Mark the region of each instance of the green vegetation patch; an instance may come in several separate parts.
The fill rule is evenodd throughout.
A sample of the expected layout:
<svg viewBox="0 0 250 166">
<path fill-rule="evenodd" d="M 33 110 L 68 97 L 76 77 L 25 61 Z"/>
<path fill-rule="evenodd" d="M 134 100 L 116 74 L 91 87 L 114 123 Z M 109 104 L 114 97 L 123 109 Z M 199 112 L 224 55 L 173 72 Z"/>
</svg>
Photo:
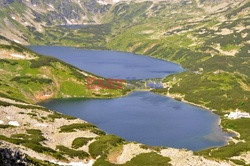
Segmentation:
<svg viewBox="0 0 250 166">
<path fill-rule="evenodd" d="M 77 124 L 73 124 L 62 126 L 60 128 L 60 132 L 76 132 L 78 130 L 85 130 L 95 128 L 97 127 L 93 125 L 88 123 L 75 123 Z"/>
<path fill-rule="evenodd" d="M 51 66 L 52 61 L 53 62 L 57 62 L 57 60 L 53 57 L 45 56 L 41 56 L 36 60 L 31 60 L 31 64 L 30 67 L 33 68 L 39 68 L 45 66 Z"/>
<path fill-rule="evenodd" d="M 33 78 L 29 76 L 18 76 L 13 78 L 12 77 L 11 81 L 15 81 L 15 82 L 24 84 L 28 84 L 32 82 L 33 83 L 46 84 L 50 84 L 54 82 L 50 79 L 44 78 Z"/>
<path fill-rule="evenodd" d="M 14 127 L 10 125 L 6 125 L 0 124 L 0 129 L 4 129 Z"/>
<path fill-rule="evenodd" d="M 75 123 L 77 124 L 73 124 L 62 126 L 60 128 L 60 132 L 76 132 L 78 130 L 83 130 L 81 131 L 88 130 L 89 130 L 94 133 L 98 135 L 105 135 L 105 133 L 97 128 L 97 127 L 92 124 L 88 123 Z"/>
<path fill-rule="evenodd" d="M 13 66 L 18 64 L 18 63 L 12 60 L 12 61 L 5 59 L 0 59 L 0 63 L 5 64 L 3 63 L 8 64 Z"/>
<path fill-rule="evenodd" d="M 71 116 L 62 114 L 57 112 L 53 112 L 53 113 L 48 115 L 48 117 L 50 120 L 51 118 L 53 122 L 55 119 L 59 119 L 64 118 L 62 119 L 73 120 L 77 118 Z"/>
<path fill-rule="evenodd" d="M 42 132 L 40 130 L 34 129 L 29 129 L 25 131 L 28 133 L 26 134 L 15 134 L 11 135 L 11 138 L 24 140 L 29 141 L 34 143 L 38 143 L 47 140 L 42 136 Z"/>
<path fill-rule="evenodd" d="M 72 148 L 77 149 L 85 145 L 94 138 L 88 138 L 80 137 L 75 139 L 74 140 L 72 143 Z"/>
<path fill-rule="evenodd" d="M 170 158 L 162 156 L 154 152 L 149 152 L 151 153 L 143 153 L 136 156 L 126 163 L 124 164 L 113 164 L 107 161 L 105 157 L 103 156 L 97 159 L 95 163 L 94 162 L 94 166 L 169 166 L 172 164 L 168 163 L 171 161 Z"/>
<path fill-rule="evenodd" d="M 27 158 L 28 162 L 36 166 L 58 166 L 58 164 L 55 164 L 48 161 L 40 160 L 39 160 L 35 158 L 33 158 L 29 156 L 27 156 Z"/>
<path fill-rule="evenodd" d="M 151 165 L 156 166 L 169 166 L 172 164 L 168 163 L 171 161 L 170 158 L 166 157 L 164 157 L 154 152 L 150 152 L 152 153 L 146 153 L 140 154 L 133 158 L 128 162 L 125 164 L 123 165 L 126 166 L 153 166 Z"/>
<path fill-rule="evenodd" d="M 29 105 L 15 104 L 7 103 L 9 102 L 0 101 L 0 106 L 8 107 L 9 106 L 15 106 L 19 108 L 26 109 L 37 109 L 42 110 L 47 112 L 50 111 L 46 108 L 38 106 L 33 105 Z"/>
<path fill-rule="evenodd" d="M 89 154 L 84 151 L 80 150 L 79 151 L 71 149 L 61 145 L 57 145 L 59 146 L 56 146 L 56 150 L 57 149 L 62 153 L 66 155 L 67 155 L 72 158 L 77 157 L 80 159 L 85 159 L 89 157 Z"/>
<path fill-rule="evenodd" d="M 95 158 L 100 155 L 107 155 L 110 149 L 111 149 L 116 146 L 120 145 L 124 143 L 124 140 L 121 138 L 114 135 L 103 135 L 105 136 L 100 136 L 96 141 L 90 144 L 89 149 L 89 153 Z"/>
</svg>

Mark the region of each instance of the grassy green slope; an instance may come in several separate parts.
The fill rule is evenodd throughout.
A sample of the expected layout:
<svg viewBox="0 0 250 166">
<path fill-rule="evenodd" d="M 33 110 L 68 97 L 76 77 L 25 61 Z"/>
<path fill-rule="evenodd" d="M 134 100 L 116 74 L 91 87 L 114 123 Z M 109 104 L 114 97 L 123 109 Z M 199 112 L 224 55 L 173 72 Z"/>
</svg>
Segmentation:
<svg viewBox="0 0 250 166">
<path fill-rule="evenodd" d="M 86 76 L 97 77 L 91 74 L 80 70 L 74 67 L 52 57 L 42 56 L 44 55 L 38 55 L 31 51 L 19 45 L 12 43 L 12 45 L 6 45 L 2 44 L 0 45 L 2 53 L 5 52 L 4 59 L 0 59 L 1 78 L 0 81 L 0 94 L 3 96 L 7 96 L 12 98 L 21 99 L 28 102 L 36 102 L 45 99 L 49 98 L 76 97 L 110 97 L 119 96 L 123 94 L 127 94 L 125 90 L 116 90 L 108 89 L 92 90 L 87 88 Z M 24 55 L 29 56 L 30 59 L 14 59 L 8 58 L 12 54 Z M 8 41 L 2 38 L 2 42 L 3 40 Z"/>
<path fill-rule="evenodd" d="M 81 29 L 71 29 L 59 27 L 49 27 L 45 28 L 45 31 L 41 33 L 39 32 L 34 32 L 33 35 L 35 37 L 30 37 L 28 42 L 34 45 L 57 45 L 70 46 L 87 48 L 94 49 L 106 49 L 106 42 L 107 34 L 108 36 L 111 32 L 111 25 L 109 24 L 103 24 L 101 25 L 87 25 L 85 26 Z"/>
</svg>

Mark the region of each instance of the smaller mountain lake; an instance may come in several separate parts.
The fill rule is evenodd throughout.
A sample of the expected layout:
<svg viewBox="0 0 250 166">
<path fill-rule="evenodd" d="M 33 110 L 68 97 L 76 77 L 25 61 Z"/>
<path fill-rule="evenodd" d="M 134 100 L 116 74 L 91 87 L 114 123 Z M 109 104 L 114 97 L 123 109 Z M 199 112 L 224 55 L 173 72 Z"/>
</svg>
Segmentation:
<svg viewBox="0 0 250 166">
<path fill-rule="evenodd" d="M 65 28 L 73 30 L 85 28 L 90 26 L 94 26 L 97 24 L 74 24 L 72 25 L 60 25 L 57 27 Z"/>
<path fill-rule="evenodd" d="M 101 76 L 108 78 L 131 79 L 161 78 L 167 75 L 183 71 L 183 69 L 177 64 L 145 56 L 128 53 L 112 51 L 102 50 L 90 50 L 78 49 L 70 47 L 50 46 L 30 46 L 29 48 L 34 51 L 41 54 L 55 57 L 77 67 L 81 69 L 92 73 Z"/>
</svg>

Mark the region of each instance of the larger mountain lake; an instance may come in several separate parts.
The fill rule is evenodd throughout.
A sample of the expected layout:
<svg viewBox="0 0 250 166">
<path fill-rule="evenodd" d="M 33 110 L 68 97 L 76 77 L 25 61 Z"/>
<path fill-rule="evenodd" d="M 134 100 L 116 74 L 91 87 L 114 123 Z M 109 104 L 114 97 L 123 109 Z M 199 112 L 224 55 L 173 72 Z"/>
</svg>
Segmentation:
<svg viewBox="0 0 250 166">
<path fill-rule="evenodd" d="M 185 148 L 196 151 L 215 146 L 221 146 L 226 144 L 229 135 L 223 132 L 219 125 L 219 117 L 210 111 L 162 96 L 148 92 L 134 92 L 129 95 L 120 98 L 108 99 L 56 99 L 43 102 L 42 105 L 48 108 L 62 113 L 80 118 L 94 124 L 107 133 L 117 135 L 129 141 L 136 141 L 145 144 L 155 146 L 164 146 L 178 148 Z M 31 46 L 29 48 L 36 52 L 41 54 L 53 56 L 79 68 L 93 73 L 102 76 L 110 78 L 135 79 L 157 78 L 183 71 L 179 65 L 172 63 L 144 56 L 121 52 L 109 51 L 84 50 L 67 47 L 45 46 Z"/>
</svg>

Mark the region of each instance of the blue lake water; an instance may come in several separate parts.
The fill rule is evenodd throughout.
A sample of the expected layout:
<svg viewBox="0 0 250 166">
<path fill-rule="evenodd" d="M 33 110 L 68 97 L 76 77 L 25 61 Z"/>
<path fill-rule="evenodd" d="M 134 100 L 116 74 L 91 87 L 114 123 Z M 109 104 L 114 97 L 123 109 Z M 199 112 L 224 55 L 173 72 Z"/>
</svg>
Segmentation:
<svg viewBox="0 0 250 166">
<path fill-rule="evenodd" d="M 44 102 L 41 105 L 65 114 L 77 117 L 92 123 L 109 134 L 114 134 L 130 141 L 135 141 L 149 145 L 156 146 L 163 146 L 179 148 L 185 148 L 196 151 L 214 146 L 221 146 L 225 144 L 229 135 L 223 132 L 218 124 L 219 120 L 218 116 L 207 110 L 184 103 L 173 99 L 148 92 L 134 92 L 129 95 L 120 98 L 108 99 L 57 99 Z M 39 53 L 56 57 L 82 69 L 105 77 L 114 78 L 131 78 L 142 79 L 156 77 L 163 77 L 168 74 L 182 71 L 183 69 L 176 64 L 147 57 L 128 53 L 109 51 L 100 51 L 76 49 L 67 47 L 36 46 L 30 48 Z"/>
<path fill-rule="evenodd" d="M 70 29 L 72 30 L 81 29 L 85 27 L 92 26 L 96 24 L 76 24 L 74 25 L 60 25 L 59 27 Z"/>
<path fill-rule="evenodd" d="M 132 79 L 158 78 L 161 78 L 167 75 L 183 71 L 183 70 L 179 65 L 169 62 L 152 58 L 145 56 L 128 53 L 111 51 L 89 50 L 78 49 L 70 47 L 46 46 L 31 46 L 30 49 L 41 54 L 55 57 L 75 66 L 81 69 L 95 74 L 101 76 L 109 78 Z"/>
</svg>

